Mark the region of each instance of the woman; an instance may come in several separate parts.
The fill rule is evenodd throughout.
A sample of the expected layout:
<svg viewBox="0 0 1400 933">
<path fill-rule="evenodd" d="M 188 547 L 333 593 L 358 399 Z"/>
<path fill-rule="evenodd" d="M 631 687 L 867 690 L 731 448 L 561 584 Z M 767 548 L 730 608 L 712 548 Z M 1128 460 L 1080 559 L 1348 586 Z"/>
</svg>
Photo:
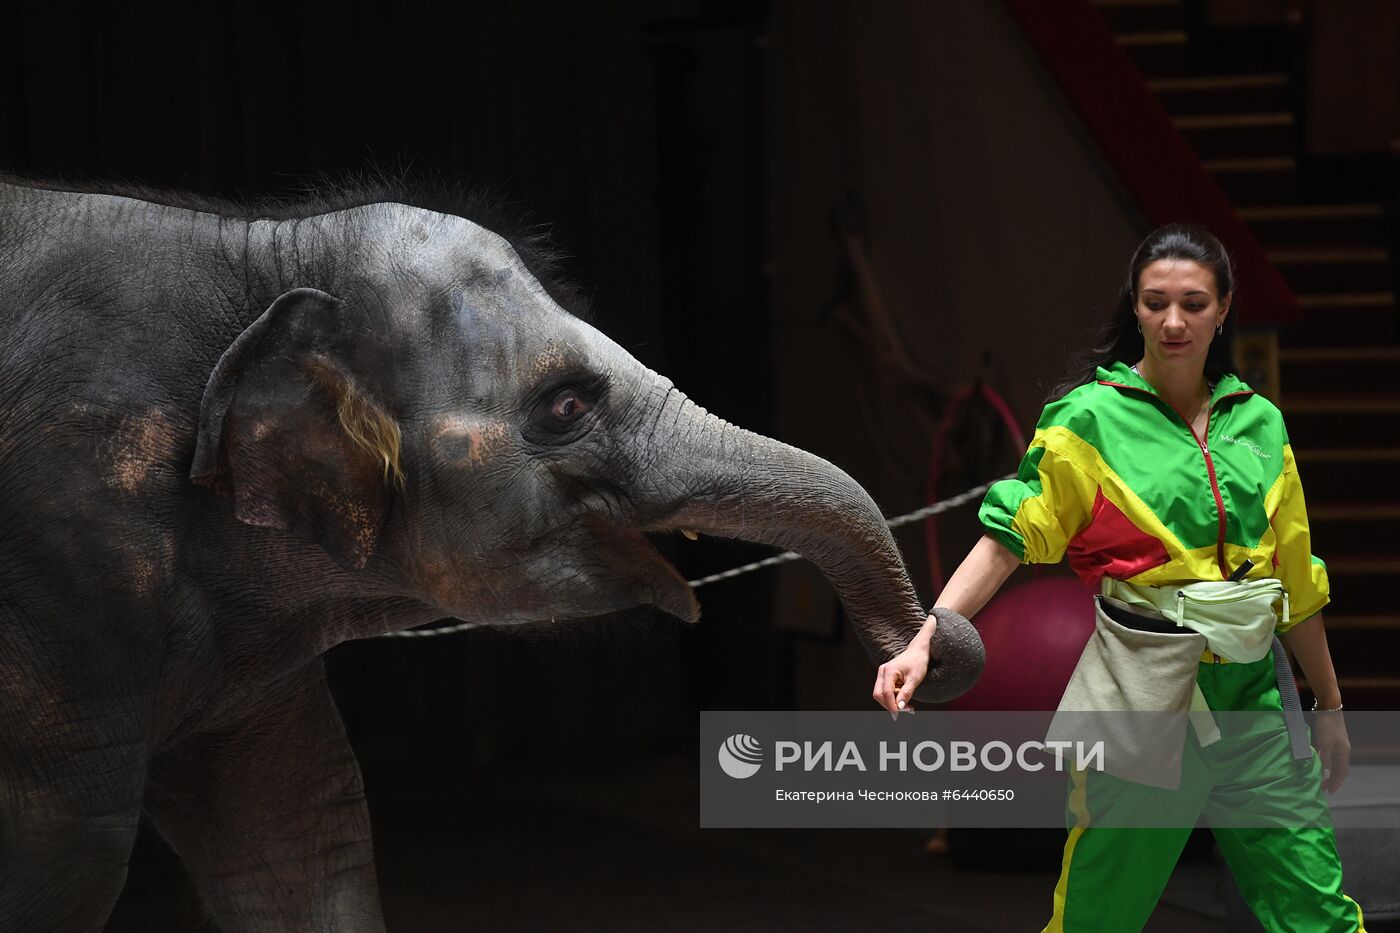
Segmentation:
<svg viewBox="0 0 1400 933">
<path fill-rule="evenodd" d="M 1080 577 L 1106 595 L 1099 602 L 1099 630 L 1159 632 L 1161 594 L 1232 579 L 1273 588 L 1284 599 L 1266 598 L 1265 640 L 1276 631 L 1297 659 L 1316 697 L 1318 756 L 1291 770 L 1288 736 L 1280 729 L 1245 746 L 1250 762 L 1267 759 L 1297 778 L 1289 792 L 1321 804 L 1319 784 L 1336 791 L 1347 774 L 1350 749 L 1341 715 L 1342 703 L 1319 612 L 1329 599 L 1326 569 L 1311 553 L 1304 499 L 1279 409 L 1250 390 L 1232 370 L 1230 307 L 1234 283 L 1229 256 L 1215 236 L 1196 228 L 1174 225 L 1155 230 L 1136 250 L 1116 307 L 1083 371 L 1052 394 L 1016 479 L 994 485 L 978 513 L 986 530 L 935 602 L 969 618 L 979 611 L 1020 563 L 1056 562 L 1065 554 Z M 1195 815 L 1188 812 L 1180 829 L 1124 829 L 1101 825 L 1114 807 L 1165 805 L 1162 791 L 1106 773 L 1074 772 L 1070 828 L 1048 930 L 1141 930 L 1173 869 Z M 1331 828 L 1216 828 L 1215 835 L 1253 911 L 1268 929 L 1292 933 L 1364 930 L 1360 908 L 1341 892 L 1341 872 Z M 1212 710 L 1280 710 L 1274 661 L 1268 654 L 1230 663 L 1228 619 L 1199 661 L 1189 653 L 1183 677 Z M 905 651 L 878 669 L 874 699 L 893 713 L 905 708 L 928 670 L 935 620 L 932 614 Z M 1192 735 L 1180 753 L 1183 771 L 1208 782 L 1198 811 L 1219 803 L 1210 740 Z M 1145 669 L 1122 681 L 1151 684 L 1155 671 Z"/>
</svg>

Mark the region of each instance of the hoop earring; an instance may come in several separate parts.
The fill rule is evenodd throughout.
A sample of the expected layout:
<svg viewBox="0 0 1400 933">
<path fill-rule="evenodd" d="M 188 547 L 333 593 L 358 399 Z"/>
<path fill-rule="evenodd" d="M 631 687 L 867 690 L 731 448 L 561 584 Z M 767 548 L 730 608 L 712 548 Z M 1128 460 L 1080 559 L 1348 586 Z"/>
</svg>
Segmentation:
<svg viewBox="0 0 1400 933">
<path fill-rule="evenodd" d="M 1223 334 L 1223 322 L 1217 325 L 1216 332 L 1218 336 Z"/>
<path fill-rule="evenodd" d="M 1137 325 L 1137 331 L 1140 335 L 1144 332 L 1142 332 L 1142 328 L 1140 322 Z"/>
</svg>

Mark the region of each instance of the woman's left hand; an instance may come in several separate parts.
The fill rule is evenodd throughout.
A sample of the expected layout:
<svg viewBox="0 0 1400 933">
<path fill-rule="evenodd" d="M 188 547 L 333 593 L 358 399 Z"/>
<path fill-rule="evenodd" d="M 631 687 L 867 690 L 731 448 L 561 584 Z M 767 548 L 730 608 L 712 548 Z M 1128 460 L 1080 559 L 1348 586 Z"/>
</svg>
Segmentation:
<svg viewBox="0 0 1400 933">
<path fill-rule="evenodd" d="M 1351 747 L 1342 711 L 1331 712 L 1321 711 L 1315 714 L 1314 727 L 1314 739 L 1321 763 L 1324 789 L 1329 794 L 1336 792 L 1342 785 L 1349 771 Z"/>
</svg>

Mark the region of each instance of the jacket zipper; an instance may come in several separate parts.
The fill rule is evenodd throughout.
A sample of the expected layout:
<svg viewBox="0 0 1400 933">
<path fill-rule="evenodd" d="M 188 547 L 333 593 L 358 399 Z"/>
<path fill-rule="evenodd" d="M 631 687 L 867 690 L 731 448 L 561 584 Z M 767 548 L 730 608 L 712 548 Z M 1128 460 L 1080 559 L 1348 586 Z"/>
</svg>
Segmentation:
<svg viewBox="0 0 1400 933">
<path fill-rule="evenodd" d="M 1217 505 L 1218 517 L 1217 561 L 1223 580 L 1228 580 L 1231 572 L 1227 564 L 1224 551 L 1226 530 L 1226 519 L 1223 499 L 1220 493 L 1213 461 L 1207 446 L 1210 420 L 1215 407 L 1226 398 L 1255 394 L 1251 391 L 1230 393 L 1210 404 L 1208 408 L 1205 429 L 1205 437 L 1197 436 L 1191 423 L 1187 420 L 1187 425 L 1201 449 L 1207 466 L 1212 491 Z M 1178 412 L 1179 417 L 1186 418 Z"/>
<path fill-rule="evenodd" d="M 1212 458 L 1209 452 L 1206 439 L 1195 433 L 1194 426 L 1187 420 L 1187 425 L 1202 452 L 1207 468 L 1212 493 L 1216 503 L 1218 514 L 1217 560 L 1223 581 L 1229 577 L 1229 571 L 1225 558 L 1224 549 L 1226 530 L 1226 520 L 1225 511 Z M 1208 408 L 1205 429 L 1205 437 L 1208 437 L 1210 419 L 1212 411 Z"/>
<path fill-rule="evenodd" d="M 1202 453 L 1208 472 L 1209 483 L 1217 507 L 1218 523 L 1217 550 L 1217 562 L 1223 580 L 1228 579 L 1230 572 L 1226 564 L 1224 549 L 1226 529 L 1226 519 L 1223 501 L 1219 488 L 1215 468 L 1205 440 L 1195 432 L 1194 426 L 1176 407 L 1159 395 L 1134 386 L 1102 380 L 1097 380 L 1101 384 L 1130 389 L 1166 402 L 1169 406 L 1187 426 Z M 1223 396 L 1210 405 L 1207 412 L 1206 434 L 1208 438 L 1210 417 L 1216 404 L 1229 397 L 1254 394 L 1253 392 L 1236 392 Z"/>
</svg>

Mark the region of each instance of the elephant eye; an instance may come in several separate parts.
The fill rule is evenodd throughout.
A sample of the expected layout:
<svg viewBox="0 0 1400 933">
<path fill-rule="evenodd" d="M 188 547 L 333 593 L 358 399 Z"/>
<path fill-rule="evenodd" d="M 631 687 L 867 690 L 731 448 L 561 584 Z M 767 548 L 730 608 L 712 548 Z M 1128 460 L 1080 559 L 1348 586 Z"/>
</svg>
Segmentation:
<svg viewBox="0 0 1400 933">
<path fill-rule="evenodd" d="M 554 396 L 551 402 L 550 409 L 551 414 L 555 420 L 562 424 L 569 424 L 586 414 L 592 408 L 592 403 L 573 387 L 569 387 L 560 390 Z"/>
<path fill-rule="evenodd" d="M 546 445 L 570 444 L 582 439 L 593 427 L 607 393 L 607 378 L 586 375 L 545 389 L 538 395 L 524 428 L 526 438 L 535 443 Z"/>
</svg>

